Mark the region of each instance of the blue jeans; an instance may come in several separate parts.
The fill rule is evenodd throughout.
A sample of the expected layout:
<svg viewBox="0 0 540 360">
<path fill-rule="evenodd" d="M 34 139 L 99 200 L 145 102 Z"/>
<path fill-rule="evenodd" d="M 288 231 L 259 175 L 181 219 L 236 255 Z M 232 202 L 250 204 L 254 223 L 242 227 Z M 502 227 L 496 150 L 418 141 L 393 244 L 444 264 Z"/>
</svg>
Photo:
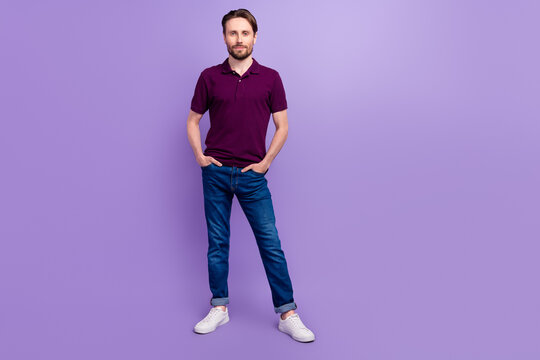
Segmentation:
<svg viewBox="0 0 540 360">
<path fill-rule="evenodd" d="M 286 261 L 275 224 L 275 219 L 271 195 L 267 185 L 266 173 L 259 173 L 252 170 L 242 173 L 240 168 L 233 166 L 218 166 L 212 163 L 201 168 L 204 194 L 204 206 L 209 242 L 207 255 L 208 263 L 209 283 L 212 294 L 211 305 L 225 305 L 229 303 L 227 279 L 229 270 L 229 261 L 230 217 L 233 197 L 235 193 L 254 233 L 271 291 L 275 313 L 281 313 L 298 308 L 293 298 L 293 290 L 287 267 Z"/>
</svg>

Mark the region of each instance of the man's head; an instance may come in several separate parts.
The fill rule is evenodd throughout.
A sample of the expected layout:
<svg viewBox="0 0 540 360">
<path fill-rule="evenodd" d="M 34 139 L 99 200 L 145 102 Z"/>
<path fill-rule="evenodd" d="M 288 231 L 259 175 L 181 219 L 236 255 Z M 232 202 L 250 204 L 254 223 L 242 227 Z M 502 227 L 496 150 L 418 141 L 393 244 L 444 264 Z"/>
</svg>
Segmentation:
<svg viewBox="0 0 540 360">
<path fill-rule="evenodd" d="M 239 9 L 237 10 L 232 10 L 223 17 L 222 22 L 224 40 L 227 46 L 227 50 L 232 57 L 238 60 L 243 60 L 252 54 L 254 43 L 255 45 L 258 30 L 257 23 L 253 15 L 247 9 Z"/>
</svg>

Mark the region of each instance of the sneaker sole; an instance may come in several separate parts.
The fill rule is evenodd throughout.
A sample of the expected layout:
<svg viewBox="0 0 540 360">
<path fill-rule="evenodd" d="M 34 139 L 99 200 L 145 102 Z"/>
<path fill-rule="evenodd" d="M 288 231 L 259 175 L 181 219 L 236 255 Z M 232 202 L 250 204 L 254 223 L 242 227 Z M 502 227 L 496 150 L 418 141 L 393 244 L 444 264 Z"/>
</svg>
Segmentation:
<svg viewBox="0 0 540 360">
<path fill-rule="evenodd" d="M 228 316 L 221 321 L 221 322 L 216 325 L 216 328 L 206 331 L 197 331 L 194 327 L 194 330 L 193 331 L 198 334 L 207 334 L 212 332 L 216 330 L 217 328 L 218 327 L 225 324 L 229 322 L 229 316 L 227 315 Z"/>
<path fill-rule="evenodd" d="M 299 338 L 295 337 L 287 332 L 278 327 L 278 330 L 288 335 L 295 340 L 299 342 L 308 343 L 306 342 L 311 342 L 315 341 L 315 337 L 311 338 Z"/>
</svg>

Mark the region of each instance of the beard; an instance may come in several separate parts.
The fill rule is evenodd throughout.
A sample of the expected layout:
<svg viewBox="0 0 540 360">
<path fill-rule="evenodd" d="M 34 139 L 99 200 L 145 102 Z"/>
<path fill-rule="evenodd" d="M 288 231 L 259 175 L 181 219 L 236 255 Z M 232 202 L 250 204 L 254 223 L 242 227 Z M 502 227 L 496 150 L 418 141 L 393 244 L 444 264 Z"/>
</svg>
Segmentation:
<svg viewBox="0 0 540 360">
<path fill-rule="evenodd" d="M 230 55 L 234 58 L 238 60 L 242 60 L 246 58 L 252 54 L 253 48 L 251 48 L 247 47 L 247 46 L 242 49 L 238 50 L 235 50 L 234 47 L 228 47 L 228 51 Z"/>
</svg>

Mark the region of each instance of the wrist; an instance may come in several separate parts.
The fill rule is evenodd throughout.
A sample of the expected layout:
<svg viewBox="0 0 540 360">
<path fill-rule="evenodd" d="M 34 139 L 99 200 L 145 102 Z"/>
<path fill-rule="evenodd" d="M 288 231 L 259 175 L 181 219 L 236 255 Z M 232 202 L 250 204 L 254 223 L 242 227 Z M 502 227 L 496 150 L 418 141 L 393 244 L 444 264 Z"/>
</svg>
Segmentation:
<svg viewBox="0 0 540 360">
<path fill-rule="evenodd" d="M 203 164 L 204 162 L 205 157 L 204 154 L 201 154 L 196 156 L 196 160 L 199 164 Z"/>
<path fill-rule="evenodd" d="M 271 161 L 267 159 L 263 159 L 261 162 L 261 165 L 266 166 L 264 167 L 269 168 L 271 163 Z"/>
</svg>

